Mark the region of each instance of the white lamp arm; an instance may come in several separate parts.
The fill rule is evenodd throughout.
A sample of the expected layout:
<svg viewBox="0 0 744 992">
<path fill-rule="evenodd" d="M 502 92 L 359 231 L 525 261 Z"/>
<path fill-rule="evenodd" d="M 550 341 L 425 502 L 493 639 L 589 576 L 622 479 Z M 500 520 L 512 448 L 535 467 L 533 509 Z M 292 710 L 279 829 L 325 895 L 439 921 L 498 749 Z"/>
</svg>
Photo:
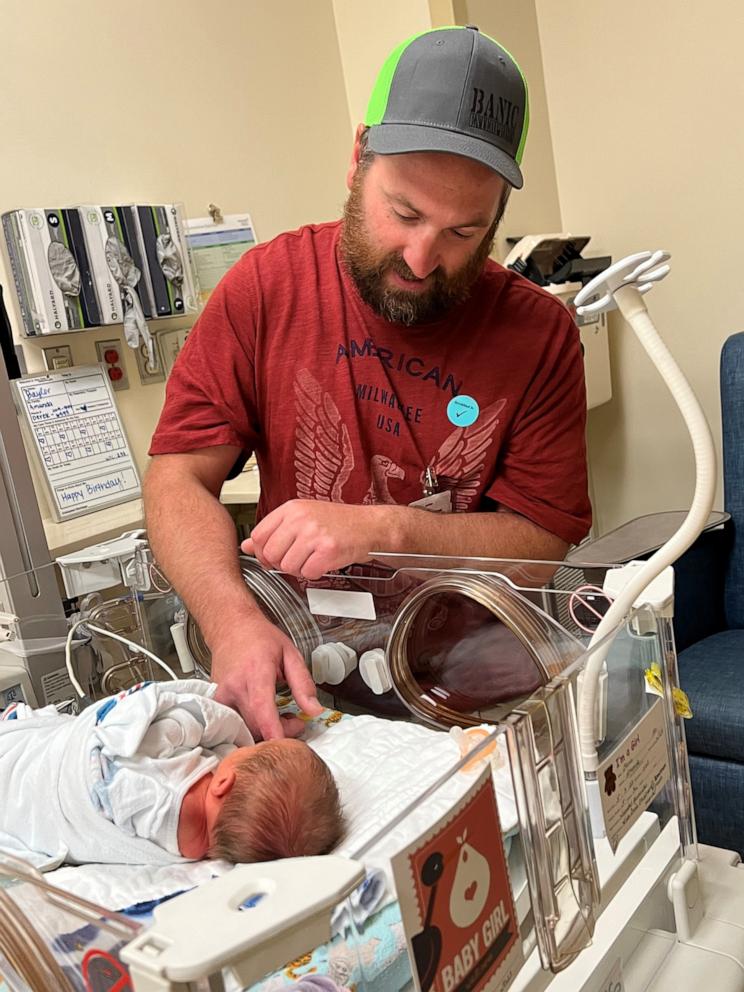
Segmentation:
<svg viewBox="0 0 744 992">
<path fill-rule="evenodd" d="M 612 285 L 613 279 L 606 280 L 602 288 L 609 289 L 602 300 L 604 309 L 617 307 L 628 322 L 667 385 L 682 414 L 692 442 L 695 457 L 696 481 L 692 505 L 680 528 L 644 565 L 611 605 L 593 636 L 589 646 L 600 645 L 590 656 L 585 671 L 579 696 L 578 717 L 584 771 L 595 772 L 598 766 L 595 725 L 596 701 L 600 674 L 611 643 L 606 636 L 625 616 L 650 582 L 689 548 L 705 527 L 714 501 L 716 481 L 716 460 L 713 440 L 704 414 L 687 380 L 658 334 L 649 316 L 642 294 L 651 287 L 646 283 L 638 284 L 643 278 L 641 265 L 623 278 L 620 285 Z M 660 253 L 645 253 L 617 263 L 606 272 L 617 281 L 617 270 L 622 277 L 622 266 L 633 264 L 645 256 L 648 260 L 644 266 L 650 266 L 669 257 Z M 576 303 L 595 297 L 605 272 L 585 288 Z"/>
</svg>

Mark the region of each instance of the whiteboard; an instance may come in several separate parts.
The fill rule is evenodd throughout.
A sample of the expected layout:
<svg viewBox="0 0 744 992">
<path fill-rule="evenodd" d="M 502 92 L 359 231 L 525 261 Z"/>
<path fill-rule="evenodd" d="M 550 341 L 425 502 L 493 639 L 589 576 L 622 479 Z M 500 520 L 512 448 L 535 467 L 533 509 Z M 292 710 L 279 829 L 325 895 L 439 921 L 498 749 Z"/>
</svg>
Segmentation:
<svg viewBox="0 0 744 992">
<path fill-rule="evenodd" d="M 52 512 L 59 521 L 87 514 L 112 505 L 138 498 L 141 494 L 140 480 L 116 406 L 110 382 L 103 366 L 78 367 L 14 380 L 17 403 L 37 456 L 48 489 Z"/>
</svg>

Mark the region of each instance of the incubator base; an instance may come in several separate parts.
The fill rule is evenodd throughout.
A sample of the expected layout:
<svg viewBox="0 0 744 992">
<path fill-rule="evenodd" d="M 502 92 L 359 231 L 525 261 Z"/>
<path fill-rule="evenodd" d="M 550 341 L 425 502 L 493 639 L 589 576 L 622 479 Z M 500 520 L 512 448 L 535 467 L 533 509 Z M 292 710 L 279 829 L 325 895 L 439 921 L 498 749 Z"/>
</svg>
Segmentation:
<svg viewBox="0 0 744 992">
<path fill-rule="evenodd" d="M 676 823 L 670 822 L 633 870 L 607 906 L 597 922 L 592 945 L 565 971 L 555 976 L 541 970 L 536 953 L 529 957 L 512 988 L 515 992 L 619 992 L 694 992 L 707 986 L 719 992 L 744 992 L 744 867 L 734 853 L 701 845 L 693 883 L 686 890 L 688 912 L 677 919 L 670 896 L 670 882 L 679 869 L 679 843 Z M 680 939 L 691 920 L 694 928 L 688 939 Z M 696 909 L 700 917 L 696 923 Z"/>
</svg>

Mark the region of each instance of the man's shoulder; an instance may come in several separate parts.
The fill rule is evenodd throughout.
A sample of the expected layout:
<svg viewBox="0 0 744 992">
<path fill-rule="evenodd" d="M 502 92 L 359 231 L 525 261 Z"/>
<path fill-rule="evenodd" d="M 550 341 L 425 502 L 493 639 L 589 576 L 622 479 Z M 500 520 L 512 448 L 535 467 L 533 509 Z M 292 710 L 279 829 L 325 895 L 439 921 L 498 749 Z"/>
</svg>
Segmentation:
<svg viewBox="0 0 744 992">
<path fill-rule="evenodd" d="M 500 305 L 511 304 L 517 307 L 528 307 L 556 317 L 571 319 L 569 311 L 558 297 L 532 282 L 514 270 L 506 268 L 492 259 L 488 259 L 484 272 L 484 277 L 491 291 L 497 290 L 501 296 Z"/>
<path fill-rule="evenodd" d="M 267 266 L 290 259 L 297 260 L 314 257 L 321 258 L 334 253 L 341 222 L 337 220 L 332 222 L 304 225 L 294 230 L 281 233 L 268 241 L 258 244 L 244 255 L 241 262 L 259 267 L 265 265 Z"/>
<path fill-rule="evenodd" d="M 331 272 L 335 267 L 335 248 L 341 221 L 309 225 L 280 234 L 268 241 L 256 245 L 244 253 L 222 280 L 221 289 L 228 306 L 256 305 L 259 299 L 284 299 L 317 286 L 317 274 Z"/>
<path fill-rule="evenodd" d="M 486 279 L 515 299 L 529 299 L 537 306 L 543 306 L 549 309 L 554 309 L 558 312 L 567 313 L 566 308 L 556 296 L 512 269 L 508 269 L 489 257 L 484 272 Z"/>
</svg>

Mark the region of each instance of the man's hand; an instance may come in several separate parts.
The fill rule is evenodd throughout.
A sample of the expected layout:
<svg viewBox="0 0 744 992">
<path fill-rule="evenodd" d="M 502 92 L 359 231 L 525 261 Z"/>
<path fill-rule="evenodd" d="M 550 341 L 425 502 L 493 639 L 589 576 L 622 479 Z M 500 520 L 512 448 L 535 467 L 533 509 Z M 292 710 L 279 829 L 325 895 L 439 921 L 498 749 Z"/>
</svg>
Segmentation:
<svg viewBox="0 0 744 992">
<path fill-rule="evenodd" d="M 398 508 L 385 505 L 369 506 L 357 506 L 313 500 L 290 500 L 269 513 L 251 532 L 251 537 L 241 544 L 243 552 L 253 555 L 266 567 L 311 580 L 320 578 L 324 573 L 355 563 L 369 561 L 370 551 L 377 549 L 385 542 L 389 526 L 388 517 Z"/>
<path fill-rule="evenodd" d="M 254 735 L 265 740 L 286 737 L 297 737 L 302 731 L 305 724 L 296 716 L 279 716 L 275 701 L 277 679 L 286 681 L 300 709 L 312 717 L 323 711 L 317 698 L 315 687 L 303 657 L 289 638 L 261 614 L 236 623 L 224 640 L 220 640 L 212 650 L 212 680 L 218 683 L 216 700 L 238 710 Z"/>
</svg>

